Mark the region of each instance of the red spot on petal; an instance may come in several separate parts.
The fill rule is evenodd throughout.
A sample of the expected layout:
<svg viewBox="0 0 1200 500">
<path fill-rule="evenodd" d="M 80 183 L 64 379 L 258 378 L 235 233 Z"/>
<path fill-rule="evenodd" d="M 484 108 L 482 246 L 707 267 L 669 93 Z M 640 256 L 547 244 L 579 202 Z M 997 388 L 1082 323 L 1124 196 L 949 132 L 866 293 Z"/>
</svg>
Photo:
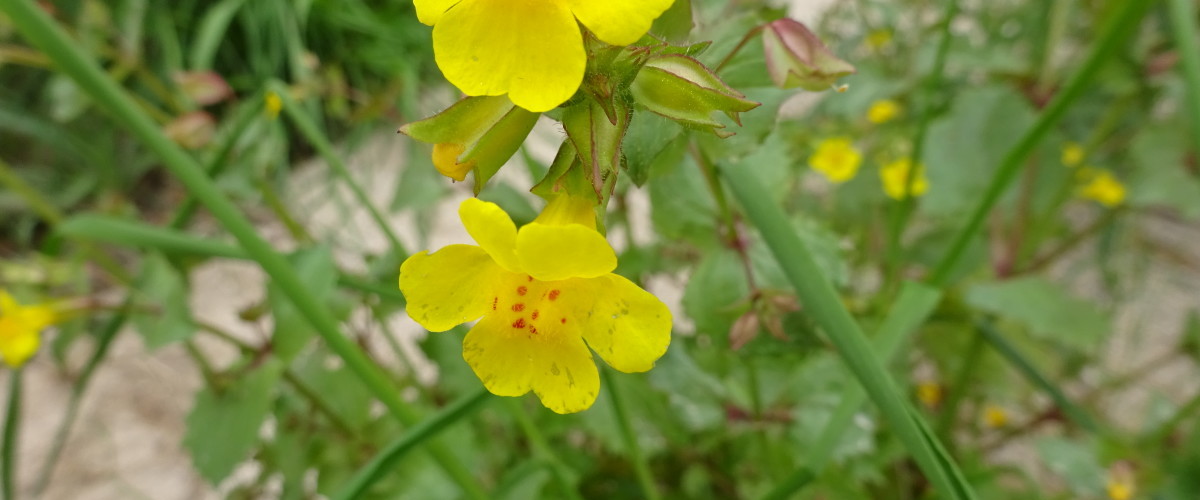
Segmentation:
<svg viewBox="0 0 1200 500">
<path fill-rule="evenodd" d="M 531 282 L 535 279 L 531 276 L 527 276 L 528 281 Z"/>
<path fill-rule="evenodd" d="M 530 325 L 529 329 L 531 334 L 537 334 L 538 332 L 535 326 Z"/>
<path fill-rule="evenodd" d="M 519 286 L 516 291 L 518 295 L 522 296 L 526 295 L 527 291 L 528 291 L 526 287 L 524 286 Z"/>
<path fill-rule="evenodd" d="M 535 310 L 535 311 L 532 312 L 531 320 L 536 320 L 538 317 L 539 316 L 539 312 Z"/>
<path fill-rule="evenodd" d="M 497 310 L 498 301 L 498 297 L 494 297 L 492 308 L 494 311 Z"/>
<path fill-rule="evenodd" d="M 516 312 L 520 312 L 520 311 L 524 310 L 525 307 L 523 303 L 517 303 L 512 306 L 512 310 Z M 536 317 L 536 312 L 535 314 L 535 319 Z"/>
<path fill-rule="evenodd" d="M 522 329 L 526 327 L 526 324 L 524 318 L 518 318 L 512 325 L 513 328 L 518 329 Z"/>
<path fill-rule="evenodd" d="M 568 320 L 564 317 L 560 320 L 562 324 L 565 324 L 567 321 Z"/>
<path fill-rule="evenodd" d="M 560 290 L 555 289 L 550 291 L 548 297 L 549 300 L 552 301 L 556 300 L 560 294 Z"/>
</svg>

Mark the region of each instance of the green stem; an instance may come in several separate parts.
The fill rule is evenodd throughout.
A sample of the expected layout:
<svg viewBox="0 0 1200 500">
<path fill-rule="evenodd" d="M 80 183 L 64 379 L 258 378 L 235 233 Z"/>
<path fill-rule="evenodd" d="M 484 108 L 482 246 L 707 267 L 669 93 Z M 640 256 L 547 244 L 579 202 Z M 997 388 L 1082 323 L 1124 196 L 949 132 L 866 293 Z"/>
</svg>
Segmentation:
<svg viewBox="0 0 1200 500">
<path fill-rule="evenodd" d="M 1193 144 L 1194 148 L 1200 148 L 1200 49 L 1195 22 L 1197 18 L 1194 0 L 1168 0 L 1169 13 L 1168 17 L 1174 34 L 1176 48 L 1180 54 L 1184 79 L 1187 83 L 1188 106 L 1192 124 Z"/>
<path fill-rule="evenodd" d="M 273 81 L 268 84 L 268 89 L 274 92 L 280 97 L 283 104 L 283 110 L 299 131 L 307 138 L 351 192 L 356 199 L 369 214 L 392 246 L 392 250 L 401 255 L 407 254 L 404 247 L 386 219 L 352 175 L 342 159 L 336 153 L 333 146 L 308 115 L 302 110 L 291 96 L 286 86 L 279 82 Z"/>
<path fill-rule="evenodd" d="M 934 113 L 933 104 L 941 91 L 945 63 L 952 38 L 951 25 L 958 12 L 959 0 L 948 0 L 939 30 L 940 36 L 933 65 L 930 72 L 927 76 L 921 91 L 921 106 L 916 134 L 913 140 L 910 162 L 911 167 L 907 172 L 903 199 L 894 204 L 888 229 L 886 259 L 888 288 L 897 281 L 902 263 L 902 238 L 916 205 L 916 197 L 911 195 L 913 183 L 920 171 L 919 166 L 923 164 L 924 144 Z"/>
<path fill-rule="evenodd" d="M 600 371 L 604 378 L 604 384 L 608 391 L 612 401 L 614 413 L 642 492 L 646 500 L 659 500 L 660 496 L 653 476 L 640 446 L 624 401 L 621 396 L 621 389 L 607 368 Z"/>
<path fill-rule="evenodd" d="M 1070 79 L 1048 105 L 1035 123 L 1006 155 L 990 181 L 989 186 L 965 225 L 958 233 L 949 248 L 932 273 L 929 282 L 939 287 L 945 286 L 970 243 L 976 236 L 988 215 L 1020 171 L 1026 159 L 1059 121 L 1076 99 L 1094 86 L 1096 75 L 1110 56 L 1122 46 L 1122 42 L 1154 2 L 1149 0 L 1116 0 L 1117 5 L 1102 28 L 1099 42 L 1094 45 L 1081 67 Z"/>
<path fill-rule="evenodd" d="M 332 496 L 332 500 L 350 500 L 360 498 L 373 483 L 388 474 L 393 472 L 398 461 L 404 457 L 406 453 L 416 446 L 432 437 L 450 425 L 463 419 L 482 407 L 482 403 L 489 400 L 487 390 L 480 388 L 474 393 L 463 397 L 445 408 L 433 416 L 423 420 L 398 439 L 390 444 L 366 465 L 357 472 L 338 493 Z"/>
<path fill-rule="evenodd" d="M 518 398 L 504 398 L 509 411 L 523 431 L 529 441 L 535 455 L 539 457 L 548 464 L 551 473 L 563 497 L 574 500 L 582 499 L 571 478 L 573 474 L 549 446 L 544 436 L 534 423 Z"/>
<path fill-rule="evenodd" d="M 48 15 L 31 0 L 0 0 L 0 9 L 8 15 L 14 27 L 55 62 L 57 68 L 76 82 L 98 106 L 102 107 L 160 157 L 164 165 L 234 237 L 308 320 L 332 351 L 336 353 L 398 420 L 407 425 L 416 425 L 418 415 L 403 401 L 387 373 L 371 361 L 358 346 L 340 332 L 339 323 L 326 306 L 310 293 L 288 261 L 265 241 L 246 217 L 220 191 L 197 162 L 166 137 L 158 124 L 145 115 L 129 95 L 110 77 Z M 487 496 L 471 473 L 444 447 L 435 442 L 428 447 L 444 469 L 471 497 L 482 499 Z"/>
<path fill-rule="evenodd" d="M 1034 385 L 1042 389 L 1069 418 L 1082 428 L 1093 433 L 1099 433 L 1103 430 L 1088 413 L 1069 399 L 1062 390 L 1043 374 L 1021 353 L 997 331 L 989 321 L 978 321 L 976 325 L 977 333 Z"/>
<path fill-rule="evenodd" d="M 42 219 L 53 225 L 61 221 L 64 217 L 61 211 L 50 201 L 43 196 L 38 190 L 31 186 L 19 175 L 13 170 L 11 166 L 0 158 L 0 185 L 13 192 L 19 197 Z"/>
<path fill-rule="evenodd" d="M 797 236 L 782 209 L 773 202 L 769 192 L 753 171 L 731 169 L 724 163 L 721 167 L 726 182 L 742 205 L 750 221 L 756 225 L 795 290 L 806 311 L 824 331 L 841 356 L 932 484 L 941 494 L 951 498 L 972 497 L 969 486 L 953 481 L 955 464 L 951 463 L 946 467 L 939 460 L 913 416 L 909 414 L 905 399 L 882 364 L 860 328 L 842 303 L 839 295 L 823 274 L 804 242 Z"/>
<path fill-rule="evenodd" d="M 9 396 L 7 404 L 4 426 L 2 450 L 0 470 L 0 489 L 3 493 L 3 500 L 16 500 L 15 487 L 16 479 L 15 460 L 18 444 L 18 428 L 20 424 L 22 393 L 22 370 L 18 368 L 10 371 L 9 382 Z"/>
<path fill-rule="evenodd" d="M 970 386 L 970 381 L 976 369 L 979 365 L 979 359 L 983 352 L 984 343 L 981 334 L 972 334 L 965 356 L 961 358 L 961 363 L 955 376 L 952 381 L 942 408 L 942 412 L 937 423 L 937 434 L 953 447 L 954 443 L 953 436 L 954 425 L 957 421 L 962 402 Z"/>
</svg>

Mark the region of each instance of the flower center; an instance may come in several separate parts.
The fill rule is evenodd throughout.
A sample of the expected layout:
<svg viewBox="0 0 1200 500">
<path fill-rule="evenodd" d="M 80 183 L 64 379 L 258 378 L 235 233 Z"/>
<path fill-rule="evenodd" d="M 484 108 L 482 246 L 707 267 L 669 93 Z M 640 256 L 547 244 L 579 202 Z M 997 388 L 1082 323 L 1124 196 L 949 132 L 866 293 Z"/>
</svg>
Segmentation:
<svg viewBox="0 0 1200 500">
<path fill-rule="evenodd" d="M 501 315 L 512 328 L 511 334 L 522 334 L 531 337 L 552 335 L 560 331 L 569 321 L 560 301 L 563 293 L 560 287 L 561 282 L 547 282 L 539 281 L 527 275 L 513 275 L 514 279 L 508 280 L 499 288 L 493 299 L 492 309 L 494 314 Z"/>
</svg>

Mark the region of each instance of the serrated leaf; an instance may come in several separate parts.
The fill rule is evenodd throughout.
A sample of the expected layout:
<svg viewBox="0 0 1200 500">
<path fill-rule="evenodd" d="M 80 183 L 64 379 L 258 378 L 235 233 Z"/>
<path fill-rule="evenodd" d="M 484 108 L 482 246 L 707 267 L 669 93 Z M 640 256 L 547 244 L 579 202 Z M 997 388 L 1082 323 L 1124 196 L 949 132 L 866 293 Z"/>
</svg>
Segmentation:
<svg viewBox="0 0 1200 500">
<path fill-rule="evenodd" d="M 672 145 L 674 140 L 682 133 L 683 129 L 669 120 L 653 113 L 636 113 L 629 126 L 622 148 L 625 159 L 625 167 L 635 185 L 641 186 L 648 180 L 651 170 L 651 165 Z"/>
<path fill-rule="evenodd" d="M 1089 349 L 1108 336 L 1111 326 L 1109 317 L 1094 304 L 1069 294 L 1058 285 L 1040 277 L 1028 277 L 999 282 L 978 284 L 968 290 L 966 298 L 968 303 L 979 309 L 1025 325 L 1032 334 L 1040 338 L 1078 349 Z"/>
<path fill-rule="evenodd" d="M 275 324 L 272 340 L 275 354 L 281 359 L 286 362 L 294 358 L 314 336 L 315 332 L 309 322 L 273 282 L 269 287 L 269 299 Z M 329 303 L 336 289 L 337 273 L 330 250 L 325 246 L 298 250 L 289 256 L 289 260 L 305 287 L 323 304 Z"/>
<path fill-rule="evenodd" d="M 133 321 L 147 348 L 153 350 L 191 337 L 195 331 L 188 304 L 188 289 L 183 275 L 159 253 L 147 254 L 143 262 L 142 272 L 137 280 L 137 305 L 151 312 L 134 315 Z"/>
<path fill-rule="evenodd" d="M 183 442 L 201 476 L 215 486 L 230 474 L 238 464 L 249 456 L 251 451 L 259 442 L 259 430 L 272 405 L 274 392 L 283 370 L 283 365 L 272 359 L 222 390 L 206 387 L 197 393 L 194 405 L 186 420 L 187 427 Z"/>
<path fill-rule="evenodd" d="M 748 294 L 749 289 L 743 265 L 737 253 L 726 249 L 721 249 L 709 253 L 694 270 L 685 289 L 682 303 L 685 311 L 695 323 L 697 333 L 714 335 L 721 343 L 734 320 L 749 308 Z"/>
</svg>

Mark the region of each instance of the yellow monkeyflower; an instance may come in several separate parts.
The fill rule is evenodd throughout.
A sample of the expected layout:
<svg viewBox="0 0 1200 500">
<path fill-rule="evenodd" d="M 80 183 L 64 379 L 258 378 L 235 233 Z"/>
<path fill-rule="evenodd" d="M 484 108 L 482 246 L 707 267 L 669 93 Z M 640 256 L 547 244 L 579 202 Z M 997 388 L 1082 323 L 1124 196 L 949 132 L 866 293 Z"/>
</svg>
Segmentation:
<svg viewBox="0 0 1200 500">
<path fill-rule="evenodd" d="M 926 193 L 929 187 L 929 183 L 925 173 L 924 164 L 919 164 L 914 173 L 909 172 L 913 170 L 910 158 L 902 158 L 884 165 L 880 170 L 880 175 L 885 193 L 890 197 L 896 200 L 902 200 L 906 198 L 906 192 L 918 198 Z M 911 185 L 908 178 L 911 174 Z"/>
<path fill-rule="evenodd" d="M 55 322 L 56 316 L 55 310 L 51 306 L 45 305 L 22 306 L 6 291 L 0 289 L 0 356 L 7 365 L 14 368 L 21 366 L 36 352 L 40 344 L 40 332 Z"/>
<path fill-rule="evenodd" d="M 916 390 L 916 395 L 918 400 L 927 407 L 933 408 L 939 405 L 942 399 L 943 393 L 941 385 L 934 381 L 926 381 L 918 384 Z"/>
<path fill-rule="evenodd" d="M 267 93 L 264 98 L 264 107 L 267 117 L 272 120 L 276 119 L 279 115 L 282 109 L 283 105 L 282 99 L 279 95 L 272 91 Z"/>
<path fill-rule="evenodd" d="M 983 421 L 985 425 L 990 428 L 1001 428 L 1006 426 L 1008 422 L 1008 413 L 1004 408 L 993 404 L 989 404 L 985 406 L 983 414 Z"/>
<path fill-rule="evenodd" d="M 482 317 L 464 338 L 462 355 L 490 392 L 502 396 L 520 396 L 532 390 L 546 407 L 558 413 L 578 412 L 591 407 L 599 391 L 599 375 L 588 346 L 614 368 L 625 373 L 649 371 L 668 348 L 672 320 L 670 312 L 662 302 L 627 279 L 612 273 L 618 263 L 614 251 L 596 228 L 593 200 L 559 194 L 534 221 L 518 229 L 506 213 L 496 205 L 470 197 L 458 209 L 464 226 L 479 245 L 450 245 L 433 253 L 421 252 L 403 262 L 398 284 L 408 301 L 408 315 L 430 331 L 439 332 Z"/>
<path fill-rule="evenodd" d="M 810 166 L 822 174 L 830 181 L 834 183 L 842 183 L 854 178 L 861 163 L 862 157 L 859 151 L 855 149 L 850 139 L 841 137 L 823 139 L 818 145 L 815 152 L 809 159 Z"/>
<path fill-rule="evenodd" d="M 1063 145 L 1061 153 L 1061 161 L 1065 166 L 1073 168 L 1081 165 L 1086 158 L 1086 152 L 1082 146 L 1075 142 L 1068 142 Z"/>
<path fill-rule="evenodd" d="M 673 0 L 443 0 L 414 0 L 417 16 L 422 23 L 432 26 L 435 61 L 448 80 L 466 94 L 471 96 L 507 94 L 513 103 L 530 111 L 539 112 L 550 110 L 570 98 L 581 85 L 587 62 L 580 23 L 600 40 L 613 45 L 627 45 L 635 42 L 649 30 L 653 21 L 672 4 Z"/>
<path fill-rule="evenodd" d="M 1109 171 L 1084 166 L 1079 172 L 1078 178 L 1083 183 L 1077 192 L 1079 197 L 1096 201 L 1110 208 L 1118 206 L 1124 202 L 1126 195 L 1126 187 Z"/>
<path fill-rule="evenodd" d="M 1110 500 L 1132 500 L 1136 491 L 1135 472 L 1130 462 L 1124 461 L 1119 461 L 1112 465 L 1109 469 L 1106 480 L 1106 492 Z"/>
<path fill-rule="evenodd" d="M 875 100 L 870 106 L 867 113 L 868 121 L 874 124 L 883 124 L 896 118 L 901 114 L 902 109 L 899 103 L 890 99 Z"/>
</svg>

